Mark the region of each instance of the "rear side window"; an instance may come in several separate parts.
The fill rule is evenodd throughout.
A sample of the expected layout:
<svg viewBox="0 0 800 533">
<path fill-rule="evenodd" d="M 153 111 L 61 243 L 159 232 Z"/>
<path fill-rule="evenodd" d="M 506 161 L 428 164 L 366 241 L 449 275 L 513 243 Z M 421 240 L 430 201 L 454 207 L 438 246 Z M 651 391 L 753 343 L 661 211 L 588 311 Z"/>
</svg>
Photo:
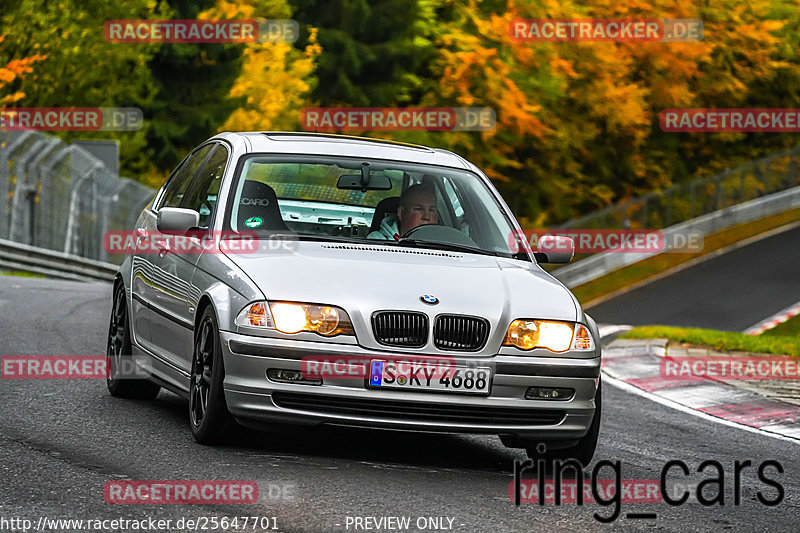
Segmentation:
<svg viewBox="0 0 800 533">
<path fill-rule="evenodd" d="M 202 147 L 191 154 L 174 173 L 167 184 L 160 203 L 156 208 L 167 207 L 179 207 L 186 191 L 197 171 L 214 145 L 209 144 Z"/>
</svg>

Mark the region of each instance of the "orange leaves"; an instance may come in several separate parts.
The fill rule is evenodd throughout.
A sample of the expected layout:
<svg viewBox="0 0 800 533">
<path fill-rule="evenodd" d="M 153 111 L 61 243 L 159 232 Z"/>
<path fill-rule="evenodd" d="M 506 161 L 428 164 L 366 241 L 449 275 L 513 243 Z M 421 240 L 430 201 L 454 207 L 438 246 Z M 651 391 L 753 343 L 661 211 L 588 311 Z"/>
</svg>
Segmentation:
<svg viewBox="0 0 800 533">
<path fill-rule="evenodd" d="M 16 91 L 9 94 L 3 94 L 3 88 L 14 81 L 23 77 L 27 74 L 33 72 L 33 63 L 44 60 L 47 56 L 40 54 L 35 54 L 25 58 L 12 60 L 3 67 L 0 67 L 0 106 L 10 105 L 24 98 L 25 93 L 21 91 Z M 4 35 L 0 37 L 0 44 L 5 39 Z"/>
</svg>

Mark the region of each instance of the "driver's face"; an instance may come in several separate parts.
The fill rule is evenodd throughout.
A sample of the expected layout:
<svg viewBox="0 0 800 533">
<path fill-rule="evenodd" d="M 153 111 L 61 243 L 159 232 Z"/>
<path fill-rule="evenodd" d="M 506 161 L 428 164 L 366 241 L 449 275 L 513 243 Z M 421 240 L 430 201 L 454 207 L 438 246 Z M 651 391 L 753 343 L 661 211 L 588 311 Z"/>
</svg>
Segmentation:
<svg viewBox="0 0 800 533">
<path fill-rule="evenodd" d="M 434 224 L 438 223 L 438 216 L 435 195 L 425 192 L 420 192 L 411 196 L 406 203 L 398 208 L 397 215 L 399 223 L 400 234 L 403 235 L 412 229 L 424 224 Z"/>
</svg>

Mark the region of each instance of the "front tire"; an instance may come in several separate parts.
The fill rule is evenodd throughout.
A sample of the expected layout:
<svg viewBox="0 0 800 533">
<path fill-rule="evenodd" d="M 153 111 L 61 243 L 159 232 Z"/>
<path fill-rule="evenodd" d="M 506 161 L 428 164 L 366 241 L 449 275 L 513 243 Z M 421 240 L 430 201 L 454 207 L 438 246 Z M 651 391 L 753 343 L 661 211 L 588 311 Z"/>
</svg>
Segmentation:
<svg viewBox="0 0 800 533">
<path fill-rule="evenodd" d="M 122 378 L 127 373 L 133 371 L 133 361 L 130 334 L 130 328 L 124 284 L 120 281 L 115 284 L 107 345 L 107 354 L 109 366 L 109 374 L 107 378 L 107 388 L 112 396 L 122 398 L 151 400 L 156 398 L 160 390 L 160 386 L 143 378 Z"/>
<path fill-rule="evenodd" d="M 235 424 L 227 408 L 223 391 L 224 371 L 221 345 L 217 321 L 212 307 L 208 306 L 204 311 L 195 334 L 194 353 L 191 367 L 189 413 L 191 430 L 196 441 L 201 444 L 214 444 L 220 442 L 228 430 Z"/>
</svg>

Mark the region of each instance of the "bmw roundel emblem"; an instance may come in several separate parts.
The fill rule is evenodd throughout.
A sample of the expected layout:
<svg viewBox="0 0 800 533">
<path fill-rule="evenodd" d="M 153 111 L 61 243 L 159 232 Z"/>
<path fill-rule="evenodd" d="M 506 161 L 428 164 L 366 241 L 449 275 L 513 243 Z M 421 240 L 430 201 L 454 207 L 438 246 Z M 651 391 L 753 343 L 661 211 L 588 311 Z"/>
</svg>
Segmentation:
<svg viewBox="0 0 800 533">
<path fill-rule="evenodd" d="M 439 300 L 435 296 L 426 294 L 420 297 L 420 301 L 427 304 L 431 305 L 435 305 L 439 303 Z"/>
</svg>

